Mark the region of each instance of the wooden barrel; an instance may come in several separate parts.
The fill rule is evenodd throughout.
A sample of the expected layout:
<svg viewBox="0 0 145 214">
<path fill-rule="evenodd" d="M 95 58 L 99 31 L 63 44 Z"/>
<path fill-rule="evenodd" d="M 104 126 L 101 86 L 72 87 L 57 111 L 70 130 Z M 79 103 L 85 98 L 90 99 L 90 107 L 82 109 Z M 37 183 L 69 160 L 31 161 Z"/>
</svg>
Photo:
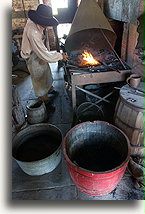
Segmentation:
<svg viewBox="0 0 145 214">
<path fill-rule="evenodd" d="M 115 110 L 114 121 L 116 126 L 120 128 L 128 137 L 130 141 L 131 149 L 131 160 L 133 160 L 134 162 L 137 157 L 140 161 L 144 159 L 144 131 L 143 133 L 144 125 L 144 116 L 143 118 L 144 110 L 144 98 L 143 94 L 139 91 L 135 90 L 127 85 L 126 85 L 121 88 L 120 92 L 120 96 L 117 103 Z M 131 171 L 132 175 L 137 179 L 136 174 L 137 169 L 141 166 L 139 164 L 138 167 L 136 167 L 138 163 L 137 163 L 135 167 L 131 167 L 130 171 Z M 143 91 L 143 82 L 141 82 L 138 88 L 139 89 Z M 142 172 L 142 176 L 143 178 L 143 174 Z M 130 160 L 130 163 L 131 165 L 131 161 Z"/>
<path fill-rule="evenodd" d="M 130 148 L 129 141 L 127 137 L 121 130 L 110 124 L 106 122 L 102 121 L 96 121 L 92 122 L 87 122 L 77 125 L 70 130 L 66 135 L 63 142 L 63 152 L 68 169 L 71 177 L 77 188 L 81 191 L 87 194 L 96 196 L 100 196 L 105 195 L 113 191 L 123 176 L 129 161 L 130 153 Z"/>
<path fill-rule="evenodd" d="M 131 144 L 132 155 L 137 154 L 142 156 L 144 155 L 143 148 L 143 138 L 144 134 L 143 132 L 143 128 L 144 120 L 143 122 L 144 104 L 144 99 L 143 94 L 138 91 L 136 91 L 127 85 L 126 85 L 121 88 L 120 92 L 120 96 L 117 103 L 115 110 L 114 121 L 115 119 L 115 125 L 117 126 L 125 132 L 129 139 Z M 143 82 L 142 84 L 141 82 L 139 87 L 143 90 Z"/>
</svg>

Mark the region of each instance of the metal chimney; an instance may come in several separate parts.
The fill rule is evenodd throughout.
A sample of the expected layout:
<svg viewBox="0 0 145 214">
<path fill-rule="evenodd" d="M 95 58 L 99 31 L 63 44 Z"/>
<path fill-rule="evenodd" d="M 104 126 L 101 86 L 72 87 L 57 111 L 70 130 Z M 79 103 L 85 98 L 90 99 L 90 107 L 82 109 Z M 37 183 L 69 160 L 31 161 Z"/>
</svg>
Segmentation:
<svg viewBox="0 0 145 214">
<path fill-rule="evenodd" d="M 116 35 L 104 14 L 99 6 L 96 2 L 96 0 L 82 0 L 78 8 L 74 18 L 72 24 L 69 34 L 66 40 L 65 47 L 68 54 L 72 51 L 86 49 L 90 49 L 90 48 L 94 50 L 101 49 L 105 49 L 112 50 L 109 44 L 110 43 L 113 48 L 116 40 Z"/>
</svg>

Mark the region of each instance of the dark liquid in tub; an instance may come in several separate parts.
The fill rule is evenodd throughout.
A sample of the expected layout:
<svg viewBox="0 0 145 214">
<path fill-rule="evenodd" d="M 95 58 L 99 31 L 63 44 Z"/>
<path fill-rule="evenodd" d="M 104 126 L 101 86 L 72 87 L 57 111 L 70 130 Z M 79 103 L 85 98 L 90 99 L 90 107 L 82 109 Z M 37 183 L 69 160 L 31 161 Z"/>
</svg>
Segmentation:
<svg viewBox="0 0 145 214">
<path fill-rule="evenodd" d="M 77 152 L 76 150 L 73 159 L 74 163 L 75 163 L 79 166 L 85 169 L 93 171 L 100 172 L 111 170 L 116 167 L 118 166 L 124 161 L 117 151 L 107 145 L 99 149 L 95 146 L 85 146 L 84 144 L 83 148 L 80 148 Z"/>
<path fill-rule="evenodd" d="M 59 146 L 60 145 L 59 140 L 54 137 L 47 134 L 39 134 L 39 135 L 32 137 L 31 137 L 27 140 L 22 143 L 17 150 L 16 155 L 15 154 L 16 158 L 17 159 L 21 161 L 28 162 L 40 160 L 45 158 L 49 156 L 55 152 Z"/>
</svg>

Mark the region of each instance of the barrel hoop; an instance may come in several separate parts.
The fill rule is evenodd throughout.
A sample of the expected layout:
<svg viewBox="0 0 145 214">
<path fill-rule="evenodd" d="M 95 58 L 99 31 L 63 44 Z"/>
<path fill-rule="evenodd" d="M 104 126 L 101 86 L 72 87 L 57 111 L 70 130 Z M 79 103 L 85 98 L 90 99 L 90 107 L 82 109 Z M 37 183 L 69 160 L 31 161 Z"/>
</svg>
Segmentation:
<svg viewBox="0 0 145 214">
<path fill-rule="evenodd" d="M 96 190 L 98 192 L 102 192 L 103 191 L 102 195 L 103 194 L 108 193 L 108 190 L 110 193 L 110 189 L 115 188 L 117 186 L 118 182 L 115 183 L 115 184 L 108 186 L 110 187 L 105 189 L 107 191 L 104 191 L 104 189 L 100 189 L 101 190 L 95 189 L 91 190 L 93 189 L 89 189 L 80 185 L 77 186 L 80 187 L 80 188 L 88 191 L 88 190 L 92 192 L 93 193 L 94 192 L 95 194 Z M 111 191 L 113 191 L 112 189 Z"/>
<path fill-rule="evenodd" d="M 114 177 L 114 173 L 113 175 L 107 177 L 99 178 L 95 178 L 93 177 L 94 180 L 101 180 L 110 179 L 108 178 Z M 82 174 L 76 170 L 73 169 L 73 171 L 74 171 L 80 175 L 86 177 L 90 179 L 92 179 L 92 177 L 85 175 Z M 123 171 L 125 171 L 125 169 L 123 168 L 115 174 L 115 176 Z M 92 174 L 93 174 L 93 173 L 92 172 Z M 95 174 L 94 173 L 94 175 L 95 175 Z"/>
<path fill-rule="evenodd" d="M 120 95 L 120 99 L 128 106 L 132 109 L 138 112 L 144 112 L 144 108 L 142 108 L 136 107 L 130 104 L 129 103 L 128 101 L 121 96 Z"/>
<path fill-rule="evenodd" d="M 144 130 L 145 129 L 137 128 L 133 127 L 128 124 L 127 124 L 123 121 L 117 116 L 116 115 L 116 119 L 117 119 L 122 123 L 132 129 L 137 130 L 140 132 L 143 132 Z M 117 125 L 117 124 L 116 123 L 116 125 Z"/>
<path fill-rule="evenodd" d="M 139 149 L 144 149 L 145 147 L 145 146 L 134 145 L 130 143 L 132 150 L 133 148 L 136 149 L 134 148 Z"/>
</svg>

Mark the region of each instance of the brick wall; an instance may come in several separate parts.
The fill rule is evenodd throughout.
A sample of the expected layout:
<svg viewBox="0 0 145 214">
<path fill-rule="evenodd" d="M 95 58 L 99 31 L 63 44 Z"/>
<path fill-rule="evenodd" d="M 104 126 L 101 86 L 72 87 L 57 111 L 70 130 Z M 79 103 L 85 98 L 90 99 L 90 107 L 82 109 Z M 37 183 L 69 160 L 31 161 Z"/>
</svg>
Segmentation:
<svg viewBox="0 0 145 214">
<path fill-rule="evenodd" d="M 37 8 L 38 4 L 38 0 L 13 0 L 12 3 L 12 30 L 21 29 L 23 29 L 26 23 L 27 19 L 27 14 L 28 10 L 33 9 L 35 10 Z"/>
</svg>

